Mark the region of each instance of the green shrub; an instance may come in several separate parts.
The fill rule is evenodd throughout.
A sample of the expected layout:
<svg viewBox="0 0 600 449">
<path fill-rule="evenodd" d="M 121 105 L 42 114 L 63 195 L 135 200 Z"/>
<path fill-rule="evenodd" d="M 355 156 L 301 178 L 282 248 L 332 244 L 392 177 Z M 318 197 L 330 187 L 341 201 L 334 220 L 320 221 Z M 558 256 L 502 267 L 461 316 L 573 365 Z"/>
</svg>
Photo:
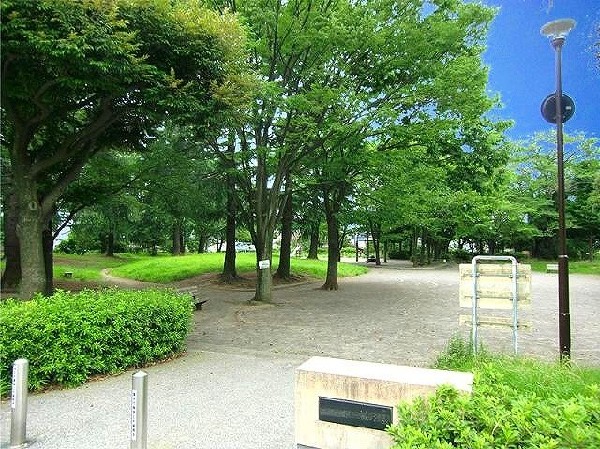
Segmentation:
<svg viewBox="0 0 600 449">
<path fill-rule="evenodd" d="M 471 262 L 473 257 L 477 255 L 466 250 L 457 248 L 450 251 L 450 256 L 455 262 L 460 263 L 466 263 Z"/>
<path fill-rule="evenodd" d="M 141 366 L 183 351 L 186 337 L 190 327 L 192 307 L 189 297 L 167 290 L 130 291 L 113 289 L 99 291 L 86 290 L 79 293 L 58 292 L 49 298 L 39 296 L 28 302 L 10 300 L 0 303 L 0 357 L 2 373 L 0 373 L 2 394 L 7 393 L 14 360 L 24 358 L 29 359 L 29 388 L 35 391 L 49 385 L 72 386 L 79 385 L 93 375 L 115 373 L 131 367 Z"/>
<path fill-rule="evenodd" d="M 476 358 L 469 354 L 469 344 L 450 343 L 448 350 L 438 361 L 438 368 L 470 368 L 475 375 L 472 395 L 463 394 L 450 387 L 441 387 L 432 397 L 416 399 L 413 403 L 400 404 L 398 411 L 400 422 L 389 429 L 394 441 L 393 449 L 508 448 L 534 449 L 543 448 L 582 448 L 600 447 L 600 369 L 579 369 L 573 366 L 544 363 L 536 360 L 496 356 L 488 353 Z"/>
<path fill-rule="evenodd" d="M 459 371 L 472 371 L 474 363 L 478 360 L 482 360 L 482 357 L 488 357 L 483 347 L 478 347 L 479 359 L 475 357 L 472 344 L 470 340 L 468 341 L 456 335 L 455 337 L 451 338 L 443 352 L 438 356 L 434 365 L 435 368 L 440 369 Z"/>
<path fill-rule="evenodd" d="M 411 256 L 411 251 L 408 249 L 404 250 L 400 250 L 402 251 L 395 249 L 389 251 L 388 255 L 389 259 L 400 260 L 410 260 Z"/>
</svg>

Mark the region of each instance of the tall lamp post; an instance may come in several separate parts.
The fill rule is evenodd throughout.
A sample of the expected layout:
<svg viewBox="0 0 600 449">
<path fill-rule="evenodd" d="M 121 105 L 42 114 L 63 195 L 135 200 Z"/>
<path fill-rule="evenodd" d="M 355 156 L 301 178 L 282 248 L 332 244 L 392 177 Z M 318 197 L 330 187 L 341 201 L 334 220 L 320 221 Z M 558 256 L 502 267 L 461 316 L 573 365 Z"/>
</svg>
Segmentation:
<svg viewBox="0 0 600 449">
<path fill-rule="evenodd" d="M 564 168 L 563 145 L 563 104 L 561 62 L 561 51 L 567 35 L 575 27 L 576 23 L 573 19 L 560 19 L 545 24 L 541 29 L 541 34 L 549 38 L 555 51 L 555 69 L 556 81 L 555 102 L 556 114 L 555 119 L 557 134 L 557 168 L 558 180 L 557 199 L 559 222 L 558 286 L 559 292 L 559 340 L 560 356 L 562 360 L 570 358 L 571 347 L 570 324 L 569 297 L 568 262 L 566 239 L 565 208 Z"/>
</svg>

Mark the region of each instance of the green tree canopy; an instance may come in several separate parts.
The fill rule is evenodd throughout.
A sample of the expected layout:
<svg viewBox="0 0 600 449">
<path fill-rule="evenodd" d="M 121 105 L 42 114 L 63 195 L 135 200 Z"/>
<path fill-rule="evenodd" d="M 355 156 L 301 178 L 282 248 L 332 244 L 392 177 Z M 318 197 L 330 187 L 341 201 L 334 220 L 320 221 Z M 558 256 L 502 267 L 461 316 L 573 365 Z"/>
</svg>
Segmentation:
<svg viewBox="0 0 600 449">
<path fill-rule="evenodd" d="M 12 185 L 18 201 L 11 213 L 17 216 L 22 266 L 21 296 L 28 297 L 44 286 L 44 266 L 41 239 L 42 231 L 52 214 L 55 204 L 92 155 L 115 144 L 133 149 L 152 133 L 152 128 L 167 116 L 193 122 L 207 133 L 211 123 L 239 97 L 235 92 L 243 92 L 246 86 L 243 72 L 244 34 L 238 22 L 230 15 L 211 12 L 193 0 L 118 0 L 107 2 L 56 0 L 7 0 L 2 3 L 2 110 L 5 120 L 3 145 L 8 148 Z"/>
</svg>

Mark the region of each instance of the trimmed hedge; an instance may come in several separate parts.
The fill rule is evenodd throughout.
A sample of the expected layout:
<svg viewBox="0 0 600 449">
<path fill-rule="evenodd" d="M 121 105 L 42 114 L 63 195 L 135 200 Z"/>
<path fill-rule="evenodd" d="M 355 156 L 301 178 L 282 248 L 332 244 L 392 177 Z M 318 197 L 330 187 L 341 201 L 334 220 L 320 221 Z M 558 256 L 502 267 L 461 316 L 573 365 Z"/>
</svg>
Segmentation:
<svg viewBox="0 0 600 449">
<path fill-rule="evenodd" d="M 27 358 L 29 362 L 29 388 L 35 391 L 50 385 L 73 386 L 81 384 L 94 375 L 116 373 L 132 367 L 138 367 L 182 352 L 185 348 L 185 340 L 190 328 L 192 312 L 192 305 L 188 296 L 168 290 L 153 290 L 135 291 L 108 289 L 99 291 L 87 290 L 77 293 L 59 291 L 47 298 L 39 296 L 27 302 L 11 300 L 0 303 L 0 359 L 2 372 L 0 376 L 0 388 L 2 395 L 8 392 L 13 362 L 19 358 Z"/>
</svg>

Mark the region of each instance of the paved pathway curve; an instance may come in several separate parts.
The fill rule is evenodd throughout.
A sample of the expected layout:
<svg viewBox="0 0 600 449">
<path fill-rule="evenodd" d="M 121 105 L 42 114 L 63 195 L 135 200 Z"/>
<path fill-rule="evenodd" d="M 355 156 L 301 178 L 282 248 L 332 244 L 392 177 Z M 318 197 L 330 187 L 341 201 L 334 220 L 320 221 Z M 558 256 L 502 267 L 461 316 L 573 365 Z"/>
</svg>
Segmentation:
<svg viewBox="0 0 600 449">
<path fill-rule="evenodd" d="M 458 270 L 456 266 L 438 268 L 413 269 L 399 261 L 380 267 L 372 267 L 368 275 L 340 280 L 340 291 L 324 292 L 316 282 L 276 289 L 272 305 L 249 304 L 253 291 L 232 291 L 209 284 L 201 285 L 210 302 L 194 315 L 195 325 L 188 342 L 188 353 L 178 359 L 145 369 L 149 374 L 149 406 L 148 449 L 236 449 L 240 447 L 259 449 L 294 449 L 294 417 L 293 408 L 295 368 L 313 354 L 372 361 L 424 366 L 430 364 L 451 336 L 457 333 L 468 334 L 468 329 L 458 327 Z M 90 383 L 78 388 L 33 395 L 29 398 L 28 438 L 31 449 L 129 449 L 129 431 L 131 372 Z M 573 340 L 573 359 L 578 362 L 600 366 L 600 276 L 571 275 L 570 282 Z M 522 332 L 519 343 L 523 353 L 550 359 L 557 359 L 557 274 L 533 274 L 533 305 L 522 317 L 533 322 L 532 328 Z M 508 328 L 482 329 L 482 340 L 489 348 L 511 352 L 511 335 Z M 8 448 L 10 407 L 4 401 L 0 421 L 0 448 Z"/>
<path fill-rule="evenodd" d="M 367 275 L 340 279 L 340 289 L 336 292 L 319 290 L 320 282 L 275 290 L 273 304 L 247 303 L 252 293 L 206 287 L 206 296 L 211 298 L 203 310 L 195 315 L 195 328 L 189 340 L 190 349 L 206 349 L 225 352 L 252 351 L 274 354 L 326 355 L 345 358 L 424 366 L 430 363 L 454 334 L 468 335 L 469 328 L 458 325 L 459 313 L 471 314 L 469 309 L 460 309 L 458 302 L 458 267 L 454 265 L 432 268 L 413 269 L 407 263 L 393 261 L 380 267 L 373 266 Z M 556 274 L 534 273 L 532 280 L 532 306 L 521 312 L 521 317 L 532 324 L 531 328 L 520 330 L 519 345 L 521 353 L 554 360 L 558 354 L 558 299 Z M 600 365 L 600 276 L 570 275 L 572 354 L 575 361 L 586 364 Z M 510 353 L 512 349 L 511 330 L 507 327 L 482 327 L 480 333 L 482 343 L 491 349 Z"/>
</svg>

